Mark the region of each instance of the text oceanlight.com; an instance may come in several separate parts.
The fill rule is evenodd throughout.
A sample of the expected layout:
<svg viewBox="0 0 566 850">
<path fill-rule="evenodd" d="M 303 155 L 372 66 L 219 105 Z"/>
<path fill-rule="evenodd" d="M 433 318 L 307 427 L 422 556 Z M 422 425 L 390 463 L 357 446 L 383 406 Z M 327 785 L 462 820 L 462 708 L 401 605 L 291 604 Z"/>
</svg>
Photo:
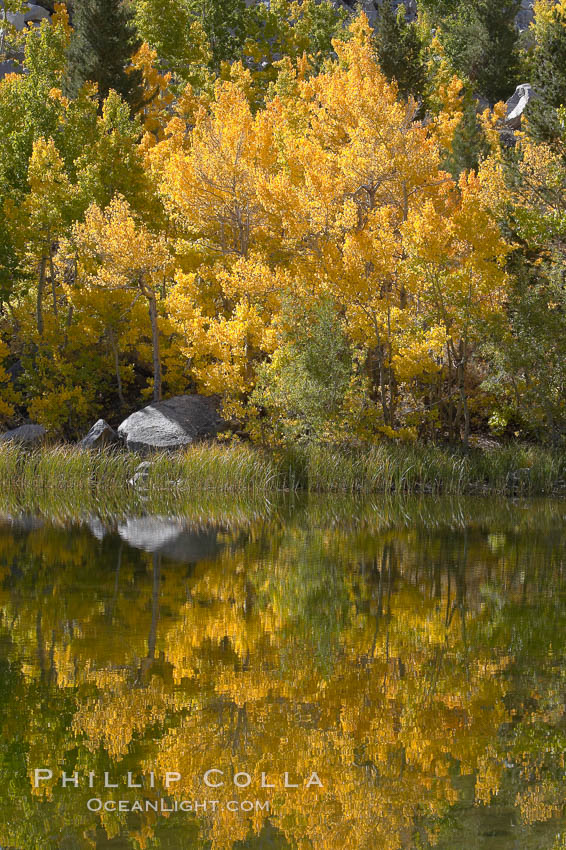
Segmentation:
<svg viewBox="0 0 566 850">
<path fill-rule="evenodd" d="M 161 798 L 154 800 L 145 799 L 141 800 L 103 800 L 99 798 L 93 798 L 87 801 L 87 809 L 92 812 L 146 812 L 151 811 L 161 814 L 179 812 L 209 813 L 223 810 L 234 812 L 270 811 L 270 800 L 232 800 L 225 802 L 214 800 L 182 800 L 178 801 Z"/>
</svg>

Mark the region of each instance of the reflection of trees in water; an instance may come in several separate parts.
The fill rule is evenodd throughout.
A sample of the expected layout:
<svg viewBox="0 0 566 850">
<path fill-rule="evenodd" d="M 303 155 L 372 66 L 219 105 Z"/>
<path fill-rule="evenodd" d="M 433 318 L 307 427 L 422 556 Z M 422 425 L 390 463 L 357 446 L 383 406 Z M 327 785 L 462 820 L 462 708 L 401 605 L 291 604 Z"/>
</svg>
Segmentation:
<svg viewBox="0 0 566 850">
<path fill-rule="evenodd" d="M 30 848 L 114 846 L 96 837 L 96 817 L 86 811 L 89 788 L 63 791 L 54 783 L 42 806 L 30 790 L 29 769 L 36 765 L 125 776 L 128 770 L 179 769 L 184 777 L 175 794 L 202 800 L 204 770 L 217 766 L 229 778 L 236 769 L 273 776 L 273 815 L 178 815 L 170 819 L 109 814 L 99 821 L 105 835 L 119 837 L 127 847 L 186 847 L 415 848 L 435 844 L 453 850 L 455 838 L 469 848 L 511 848 L 511 822 L 523 848 L 540 847 L 530 824 L 546 822 L 545 849 L 553 844 L 564 795 L 564 637 L 564 539 L 560 521 L 541 503 L 542 519 L 504 509 L 501 517 L 448 513 L 450 523 L 423 521 L 424 504 L 399 522 L 399 505 L 389 522 L 384 505 L 359 507 L 358 522 L 343 523 L 340 505 L 297 505 L 295 512 L 206 531 L 207 552 L 186 544 L 187 562 L 171 561 L 162 551 L 133 549 L 111 530 L 99 539 L 83 528 L 8 527 L 0 535 L 1 590 L 0 715 L 3 731 L 0 760 L 2 844 Z M 325 789 L 283 793 L 280 779 L 287 770 L 295 782 L 313 770 L 319 770 Z M 229 783 L 213 795 L 224 802 L 236 796 Z M 256 786 L 241 799 L 266 796 Z M 500 831 L 499 845 L 481 833 Z"/>
</svg>

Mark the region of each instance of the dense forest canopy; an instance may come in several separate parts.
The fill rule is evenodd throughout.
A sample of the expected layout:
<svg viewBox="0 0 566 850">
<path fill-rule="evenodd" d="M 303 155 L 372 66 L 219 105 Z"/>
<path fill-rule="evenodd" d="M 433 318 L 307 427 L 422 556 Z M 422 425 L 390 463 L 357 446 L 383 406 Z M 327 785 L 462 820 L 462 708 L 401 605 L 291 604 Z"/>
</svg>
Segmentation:
<svg viewBox="0 0 566 850">
<path fill-rule="evenodd" d="M 0 51 L 0 417 L 4 428 L 32 419 L 65 438 L 77 437 L 101 414 L 114 423 L 148 399 L 190 392 L 222 395 L 225 415 L 260 443 L 276 445 L 290 441 L 370 442 L 381 439 L 467 441 L 474 432 L 560 443 L 566 431 L 566 241 L 566 3 L 536 0 L 532 25 L 519 33 L 516 0 L 420 0 L 416 16 L 385 0 L 370 22 L 364 12 L 321 0 L 282 0 L 248 5 L 242 0 L 92 0 L 53 7 L 51 15 L 19 28 L 20 0 L 5 0 Z M 534 92 L 518 125 L 506 122 L 504 101 L 528 81 Z"/>
</svg>

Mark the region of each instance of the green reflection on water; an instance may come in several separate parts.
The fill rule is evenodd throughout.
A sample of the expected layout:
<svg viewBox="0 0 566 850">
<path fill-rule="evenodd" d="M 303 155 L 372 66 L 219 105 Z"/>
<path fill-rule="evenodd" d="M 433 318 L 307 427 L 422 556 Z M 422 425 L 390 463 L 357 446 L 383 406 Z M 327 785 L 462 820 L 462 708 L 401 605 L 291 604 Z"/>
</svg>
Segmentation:
<svg viewBox="0 0 566 850">
<path fill-rule="evenodd" d="M 563 803 L 566 786 L 566 685 L 564 669 L 566 627 L 564 502 L 310 499 L 297 501 L 187 505 L 183 517 L 129 516 L 103 519 L 63 513 L 50 520 L 14 514 L 0 519 L 0 846 L 25 850 L 102 848 L 217 849 L 300 848 L 364 850 L 437 847 L 441 850 L 550 850 L 566 847 Z M 88 800 L 124 801 L 124 809 L 149 806 L 149 811 L 88 811 Z M 184 801 L 208 802 L 206 811 L 154 812 L 152 806 L 174 807 Z M 211 767 L 222 772 L 223 786 L 207 789 L 202 778 Z M 32 788 L 34 768 L 50 770 L 54 777 Z M 239 770 L 252 778 L 249 788 L 235 788 L 232 779 Z M 78 773 L 79 787 L 62 787 L 61 772 Z M 227 811 L 256 800 L 271 810 Z M 162 786 L 166 771 L 182 774 L 167 790 Z M 142 789 L 126 788 L 127 773 L 145 783 Z M 315 771 L 324 787 L 304 786 Z M 118 789 L 103 787 L 105 771 Z"/>
</svg>

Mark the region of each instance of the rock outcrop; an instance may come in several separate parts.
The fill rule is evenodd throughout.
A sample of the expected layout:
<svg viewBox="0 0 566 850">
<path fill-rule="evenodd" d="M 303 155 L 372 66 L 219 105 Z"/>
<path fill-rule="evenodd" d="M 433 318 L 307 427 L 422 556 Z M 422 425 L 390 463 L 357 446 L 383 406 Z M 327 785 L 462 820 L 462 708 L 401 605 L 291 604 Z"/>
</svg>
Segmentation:
<svg viewBox="0 0 566 850">
<path fill-rule="evenodd" d="M 132 477 L 128 482 L 130 486 L 137 487 L 146 487 L 148 483 L 151 468 L 153 464 L 148 461 L 146 461 L 139 464 L 136 468 Z"/>
<path fill-rule="evenodd" d="M 0 81 L 9 74 L 16 73 L 21 73 L 21 66 L 12 60 L 8 60 L 0 62 Z"/>
<path fill-rule="evenodd" d="M 522 0 L 520 9 L 516 18 L 516 23 L 518 28 L 521 32 L 527 29 L 534 19 L 534 13 L 533 8 L 534 4 L 534 0 Z"/>
<path fill-rule="evenodd" d="M 370 23 L 373 27 L 377 20 L 382 0 L 347 0 L 333 0 L 334 5 L 345 9 L 351 12 L 355 10 L 359 6 L 366 14 Z M 516 22 L 518 29 L 522 31 L 528 28 L 534 17 L 533 8 L 534 4 L 534 0 L 522 0 L 520 9 L 517 15 Z M 393 7 L 397 9 L 404 4 L 407 20 L 416 20 L 417 14 L 418 0 L 394 0 Z M 248 5 L 252 5 L 258 0 L 247 0 Z"/>
<path fill-rule="evenodd" d="M 24 445 L 37 445 L 44 441 L 46 436 L 46 430 L 43 426 L 35 424 L 26 424 L 14 429 L 10 430 L 0 434 L 0 442 L 6 442 L 10 441 L 16 443 Z"/>
<path fill-rule="evenodd" d="M 26 9 L 20 13 L 6 12 L 6 20 L 13 26 L 15 30 L 19 32 L 23 31 L 28 24 L 33 23 L 39 23 L 44 19 L 50 19 L 50 12 L 42 6 L 34 4 L 28 3 Z"/>
<path fill-rule="evenodd" d="M 509 99 L 506 104 L 507 109 L 506 113 L 505 124 L 506 129 L 513 130 L 517 130 L 521 128 L 522 118 L 524 112 L 528 104 L 533 98 L 533 91 L 530 84 L 522 84 L 517 87 L 515 92 Z"/>
<path fill-rule="evenodd" d="M 180 449 L 200 440 L 215 437 L 224 425 L 218 413 L 218 399 L 195 395 L 182 395 L 165 401 L 154 403 L 130 415 L 118 428 L 118 435 L 130 450 L 144 452 Z"/>
<path fill-rule="evenodd" d="M 119 443 L 119 436 L 109 424 L 103 419 L 99 419 L 92 427 L 84 438 L 80 441 L 79 445 L 84 448 L 96 449 Z"/>
</svg>

